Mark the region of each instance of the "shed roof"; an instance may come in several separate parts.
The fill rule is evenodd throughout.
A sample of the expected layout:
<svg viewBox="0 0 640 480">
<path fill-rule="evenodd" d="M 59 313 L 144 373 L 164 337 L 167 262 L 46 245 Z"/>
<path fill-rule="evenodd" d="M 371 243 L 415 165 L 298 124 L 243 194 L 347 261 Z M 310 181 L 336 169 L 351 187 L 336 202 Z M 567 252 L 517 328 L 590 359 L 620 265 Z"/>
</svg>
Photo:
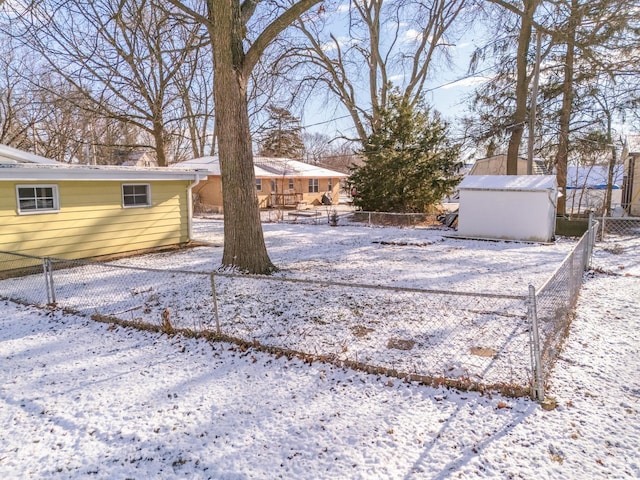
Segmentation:
<svg viewBox="0 0 640 480">
<path fill-rule="evenodd" d="M 486 190 L 503 191 L 507 190 L 512 191 L 546 191 L 556 189 L 556 177 L 551 175 L 470 175 L 465 177 L 458 187 L 459 190 Z"/>
</svg>

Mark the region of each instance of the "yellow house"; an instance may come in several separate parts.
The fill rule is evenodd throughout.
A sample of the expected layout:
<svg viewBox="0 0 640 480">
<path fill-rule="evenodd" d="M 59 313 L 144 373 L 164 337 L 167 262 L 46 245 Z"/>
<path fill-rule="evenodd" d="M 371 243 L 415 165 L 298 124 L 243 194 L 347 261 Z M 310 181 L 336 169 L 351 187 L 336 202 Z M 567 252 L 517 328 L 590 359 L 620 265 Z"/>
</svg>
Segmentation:
<svg viewBox="0 0 640 480">
<path fill-rule="evenodd" d="M 286 158 L 254 157 L 254 169 L 256 180 L 256 192 L 258 201 L 261 208 L 279 207 L 296 207 L 302 205 L 318 205 L 323 203 L 323 199 L 334 204 L 338 203 L 340 180 L 349 176 L 348 175 L 321 167 Z M 176 170 L 188 169 L 202 171 L 206 171 L 207 179 L 199 183 L 194 189 L 196 200 L 205 210 L 222 212 L 222 184 L 218 157 L 209 156 L 195 159 L 171 165 L 169 169 Z"/>
<path fill-rule="evenodd" d="M 0 260 L 0 270 L 7 269 L 8 257 L 1 252 L 74 259 L 119 254 L 185 243 L 191 241 L 191 189 L 200 179 L 196 172 L 104 166 L 84 166 L 63 164 L 0 144 Z"/>
</svg>

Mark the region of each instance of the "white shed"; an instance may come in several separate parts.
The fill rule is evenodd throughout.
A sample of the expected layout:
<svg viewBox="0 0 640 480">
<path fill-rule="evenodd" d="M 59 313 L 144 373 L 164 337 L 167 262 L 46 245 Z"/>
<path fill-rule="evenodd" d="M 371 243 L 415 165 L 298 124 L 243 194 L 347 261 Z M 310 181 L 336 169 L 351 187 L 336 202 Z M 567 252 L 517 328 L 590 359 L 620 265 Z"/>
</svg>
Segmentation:
<svg viewBox="0 0 640 480">
<path fill-rule="evenodd" d="M 513 176 L 501 175 L 466 176 L 459 186 L 460 197 L 458 227 L 458 235 L 466 237 L 548 242 L 554 240 L 557 196 L 557 186 L 556 177 L 552 175 Z"/>
</svg>

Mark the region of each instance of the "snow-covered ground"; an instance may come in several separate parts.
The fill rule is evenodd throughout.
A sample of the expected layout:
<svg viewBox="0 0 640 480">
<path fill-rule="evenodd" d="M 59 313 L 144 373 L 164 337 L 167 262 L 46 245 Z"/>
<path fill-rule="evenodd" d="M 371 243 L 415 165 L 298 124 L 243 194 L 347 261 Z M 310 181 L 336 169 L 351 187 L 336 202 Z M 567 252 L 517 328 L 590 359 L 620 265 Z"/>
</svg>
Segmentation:
<svg viewBox="0 0 640 480">
<path fill-rule="evenodd" d="M 562 239 L 551 245 L 478 241 L 450 238 L 450 229 L 373 228 L 351 225 L 332 228 L 325 222 L 313 225 L 265 224 L 265 235 L 271 257 L 281 270 L 273 277 L 256 279 L 216 277 L 216 296 L 220 322 L 216 322 L 209 274 L 220 262 L 223 233 L 221 221 L 195 221 L 195 235 L 213 246 L 127 258 L 109 266 L 94 264 L 54 271 L 54 284 L 58 306 L 90 315 L 94 313 L 159 325 L 165 311 L 173 328 L 216 330 L 218 323 L 222 333 L 247 341 L 396 371 L 435 378 L 445 377 L 469 383 L 526 388 L 531 380 L 531 363 L 525 299 L 529 284 L 541 287 L 573 246 L 575 240 Z M 36 304 L 47 303 L 41 274 L 0 281 L 0 295 Z M 139 268 L 173 269 L 169 271 L 144 271 Z M 456 295 L 450 292 L 474 293 L 470 295 Z"/>
<path fill-rule="evenodd" d="M 599 245 L 594 252 L 594 271 L 587 275 L 571 332 L 553 374 L 548 395 L 556 399 L 559 407 L 548 412 L 532 401 L 432 388 L 346 370 L 320 363 L 309 364 L 222 344 L 156 334 L 95 323 L 86 318 L 0 301 L 0 478 L 296 478 L 532 478 L 639 478 L 640 466 L 640 241 L 618 238 Z M 342 258 L 357 259 L 357 250 L 366 249 L 378 263 L 388 260 L 394 276 L 384 280 L 406 284 L 434 284 L 430 273 L 415 273 L 415 260 L 427 249 L 425 233 L 418 230 L 347 228 L 309 230 L 265 225 L 270 254 L 283 271 L 303 270 L 305 276 L 317 269 L 299 267 L 294 258 L 304 245 L 327 249 L 337 256 L 335 262 L 313 257 L 338 269 L 336 275 L 357 275 L 342 265 Z M 442 249 L 431 257 L 456 285 L 474 286 L 473 276 L 451 274 L 453 266 L 472 258 L 470 269 L 489 269 L 493 261 L 504 264 L 506 283 L 539 284 L 571 243 L 530 250 L 524 257 L 535 256 L 526 267 L 509 266 L 509 258 L 525 245 L 483 242 L 482 246 L 444 239 L 428 246 Z M 195 227 L 214 244 L 220 240 L 209 222 L 198 222 Z M 402 260 L 414 268 L 403 273 Z M 331 236 L 318 243 L 321 232 Z M 367 276 L 364 265 L 355 271 Z M 502 275 L 491 276 L 493 286 Z M 163 256 L 164 265 L 175 257 Z M 510 261 L 523 261 L 521 256 L 513 256 Z M 342 247 L 329 248 L 333 240 Z"/>
</svg>

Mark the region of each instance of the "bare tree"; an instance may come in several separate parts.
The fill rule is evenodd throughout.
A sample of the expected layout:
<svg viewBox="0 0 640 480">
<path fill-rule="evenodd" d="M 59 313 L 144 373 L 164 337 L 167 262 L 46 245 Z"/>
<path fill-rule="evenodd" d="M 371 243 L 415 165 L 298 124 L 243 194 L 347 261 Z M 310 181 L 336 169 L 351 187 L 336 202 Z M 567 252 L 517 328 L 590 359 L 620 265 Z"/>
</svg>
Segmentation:
<svg viewBox="0 0 640 480">
<path fill-rule="evenodd" d="M 40 116 L 36 114 L 38 109 L 34 103 L 28 82 L 16 75 L 16 69 L 24 69 L 26 57 L 22 56 L 20 52 L 15 50 L 14 46 L 9 41 L 0 42 L 0 143 L 13 146 L 17 148 L 29 148 L 29 136 Z"/>
<path fill-rule="evenodd" d="M 365 146 L 369 135 L 381 124 L 380 112 L 387 107 L 389 93 L 394 83 L 401 86 L 402 96 L 410 105 L 415 105 L 435 65 L 448 58 L 448 51 L 457 36 L 453 26 L 469 3 L 465 0 L 433 0 L 426 2 L 409 2 L 385 0 L 357 0 L 351 3 L 345 18 L 341 18 L 341 13 L 327 10 L 323 7 L 317 12 L 297 21 L 296 26 L 303 36 L 302 46 L 292 46 L 289 52 L 305 69 L 310 70 L 305 79 L 311 86 L 324 85 L 348 112 L 356 131 L 355 139 Z M 336 31 L 340 28 L 348 28 L 349 37 L 340 36 Z"/>
<path fill-rule="evenodd" d="M 320 133 L 302 132 L 302 139 L 304 146 L 304 159 L 305 163 L 318 164 L 323 157 L 330 155 L 330 145 L 331 137 L 328 135 Z"/>
<path fill-rule="evenodd" d="M 184 86 L 177 81 L 191 75 L 182 69 L 192 69 L 194 64 L 193 53 L 200 45 L 200 25 L 177 20 L 158 0 L 123 0 L 119 2 L 104 0 L 89 2 L 78 0 L 47 0 L 30 2 L 26 9 L 18 11 L 19 6 L 14 6 L 7 33 L 21 39 L 24 45 L 39 52 L 56 74 L 67 82 L 85 101 L 76 106 L 88 109 L 103 117 L 133 124 L 151 135 L 159 166 L 167 164 L 166 149 L 181 117 L 180 101 L 183 97 Z"/>
<path fill-rule="evenodd" d="M 253 273 L 266 274 L 275 270 L 266 250 L 255 188 L 255 178 L 249 121 L 247 93 L 250 76 L 263 53 L 279 34 L 319 0 L 301 0 L 281 9 L 265 11 L 262 24 L 250 24 L 260 3 L 256 0 L 211 0 L 207 2 L 197 2 L 196 6 L 176 0 L 168 1 L 206 27 L 210 39 L 214 63 L 214 96 L 216 115 L 216 126 L 223 188 L 224 232 L 225 239 L 222 265 Z"/>
</svg>

